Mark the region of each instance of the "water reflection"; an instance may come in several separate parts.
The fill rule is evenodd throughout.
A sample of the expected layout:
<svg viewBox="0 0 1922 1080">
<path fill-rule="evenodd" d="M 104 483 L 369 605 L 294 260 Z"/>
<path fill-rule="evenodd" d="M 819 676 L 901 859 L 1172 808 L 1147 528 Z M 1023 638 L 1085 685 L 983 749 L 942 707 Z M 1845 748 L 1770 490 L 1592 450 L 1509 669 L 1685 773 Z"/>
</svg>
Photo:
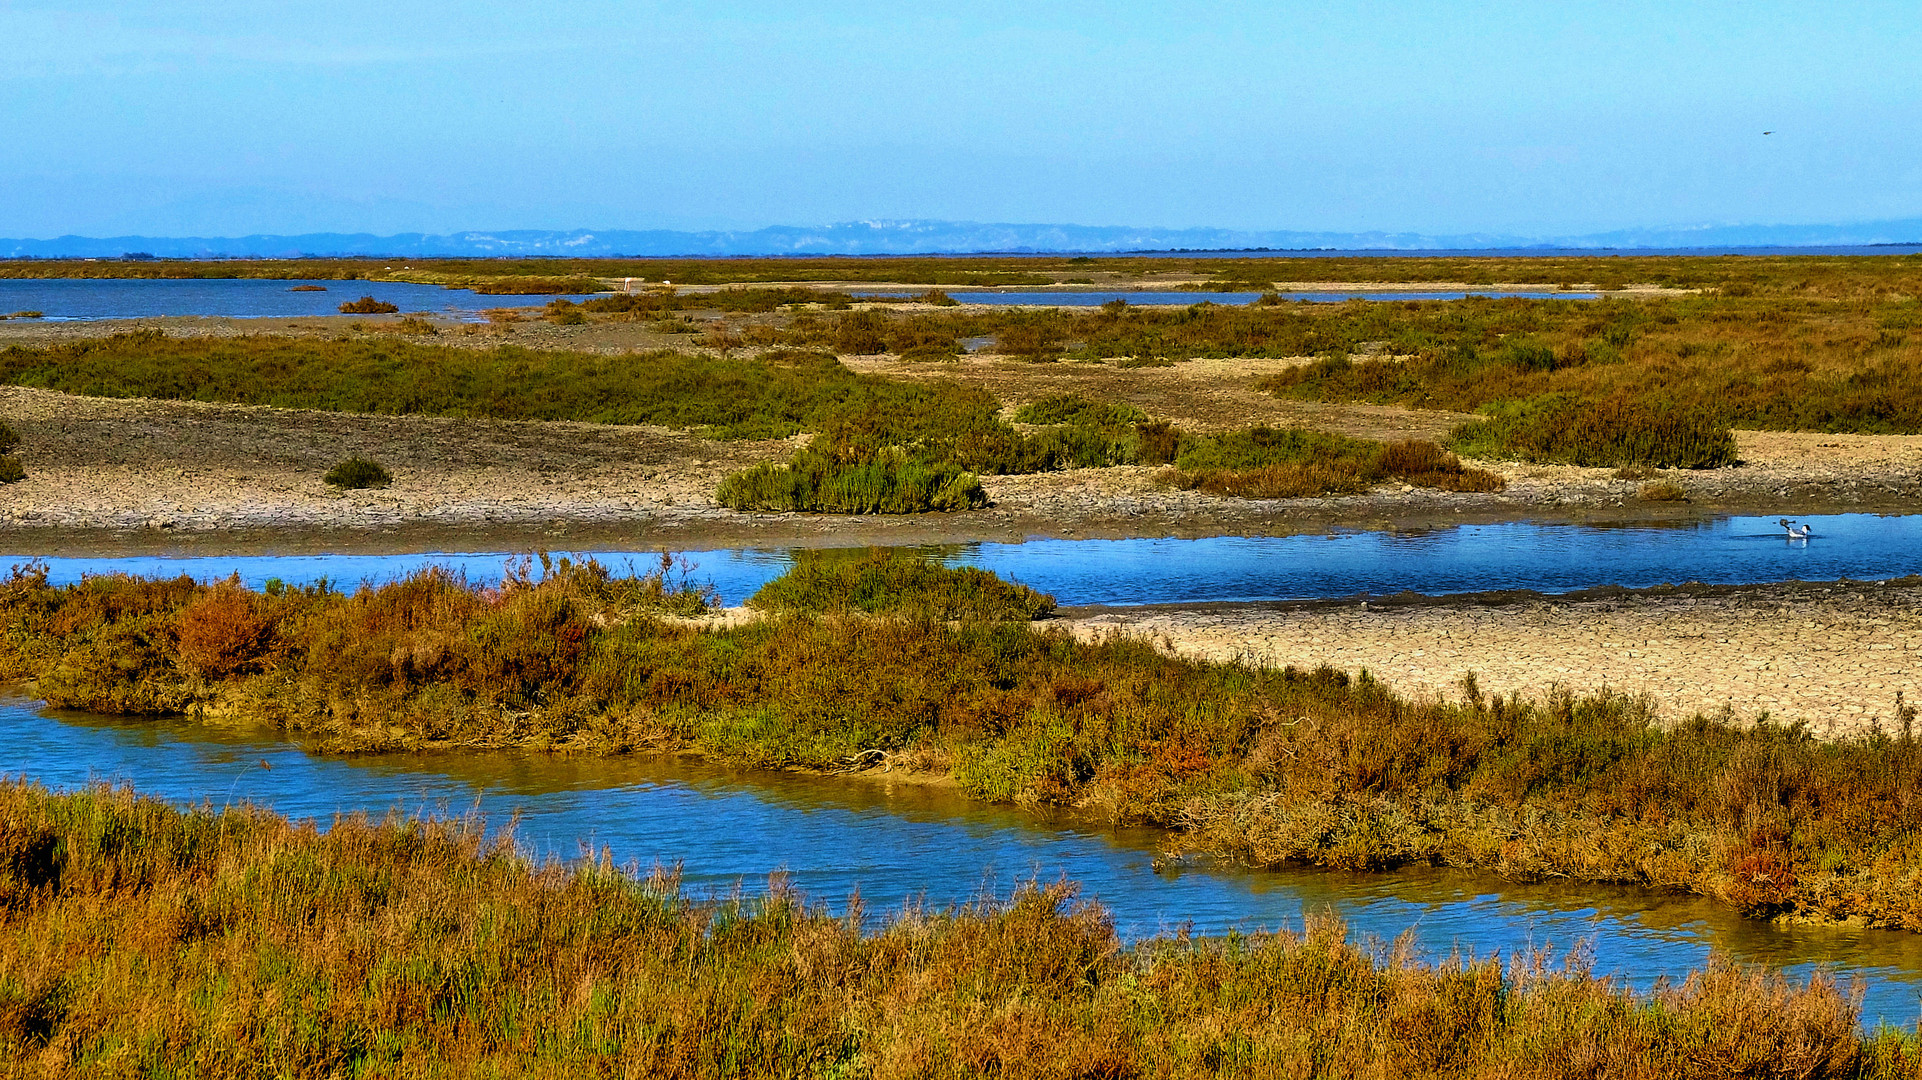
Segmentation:
<svg viewBox="0 0 1922 1080">
<path fill-rule="evenodd" d="M 1418 947 L 1433 957 L 1458 949 L 1483 956 L 1548 945 L 1560 952 L 1588 942 L 1598 970 L 1642 987 L 1704 965 L 1712 948 L 1803 976 L 1821 966 L 1868 979 L 1866 1018 L 1906 1024 L 1916 1020 L 1922 975 L 1922 936 L 1842 928 L 1783 929 L 1746 921 L 1709 901 L 1602 886 L 1509 883 L 1455 871 L 1418 869 L 1389 874 L 1356 874 L 1204 864 L 1158 875 L 1151 866 L 1160 834 L 1070 818 L 1043 820 L 1012 809 L 971 803 L 950 791 L 909 784 L 826 779 L 729 769 L 662 757 L 590 758 L 508 753 L 312 756 L 270 732 L 207 726 L 181 719 L 135 720 L 42 711 L 26 700 L 0 701 L 0 771 L 67 788 L 94 781 L 118 782 L 179 803 L 255 801 L 297 818 L 329 820 L 337 813 L 483 813 L 496 825 L 519 813 L 519 841 L 535 853 L 567 858 L 602 845 L 640 866 L 683 861 L 690 889 L 714 893 L 764 888 L 768 871 L 784 869 L 808 892 L 837 908 L 857 889 L 877 913 L 915 899 L 938 905 L 1002 894 L 1028 878 L 1072 880 L 1113 911 L 1122 934 L 1134 939 L 1187 927 L 1201 934 L 1299 925 L 1304 910 L 1334 909 L 1356 933 L 1386 940 L 1412 928 Z"/>
</svg>

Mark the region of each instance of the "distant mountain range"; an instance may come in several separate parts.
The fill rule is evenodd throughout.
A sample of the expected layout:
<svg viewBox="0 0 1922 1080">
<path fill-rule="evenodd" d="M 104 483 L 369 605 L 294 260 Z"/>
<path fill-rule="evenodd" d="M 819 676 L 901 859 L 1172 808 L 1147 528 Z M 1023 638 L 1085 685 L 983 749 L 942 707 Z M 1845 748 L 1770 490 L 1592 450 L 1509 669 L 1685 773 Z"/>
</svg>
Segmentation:
<svg viewBox="0 0 1922 1080">
<path fill-rule="evenodd" d="M 1556 237 L 1481 234 L 1432 236 L 1414 233 L 1255 231 L 1202 228 L 1178 229 L 927 221 L 862 221 L 815 228 L 779 226 L 750 231 L 599 230 L 462 232 L 444 235 L 318 233 L 289 236 L 259 235 L 225 238 L 124 236 L 104 238 L 0 239 L 0 258 L 117 258 L 134 252 L 161 258 L 338 256 L 423 257 L 514 257 L 874 255 L 1001 253 L 1098 253 L 1192 251 L 1471 251 L 1531 249 L 1614 250 L 1734 249 L 1922 244 L 1922 218 L 1849 225 L 1759 225 L 1656 228 Z"/>
</svg>

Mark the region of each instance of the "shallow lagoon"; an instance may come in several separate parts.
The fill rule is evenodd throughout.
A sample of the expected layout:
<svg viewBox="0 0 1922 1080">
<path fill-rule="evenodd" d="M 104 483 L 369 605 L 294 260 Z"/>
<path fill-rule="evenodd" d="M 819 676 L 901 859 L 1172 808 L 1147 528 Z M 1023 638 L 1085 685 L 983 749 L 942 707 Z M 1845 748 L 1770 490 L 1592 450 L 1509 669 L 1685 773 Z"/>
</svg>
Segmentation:
<svg viewBox="0 0 1922 1080">
<path fill-rule="evenodd" d="M 213 317 L 250 318 L 336 316 L 340 304 L 367 296 L 396 305 L 403 312 L 447 313 L 469 320 L 479 320 L 478 312 L 487 308 L 539 306 L 553 298 L 548 296 L 482 295 L 467 289 L 447 289 L 436 285 L 352 280 L 185 279 L 0 279 L 0 314 L 38 310 L 48 322 L 163 317 Z M 301 285 L 320 286 L 327 291 L 291 291 Z"/>
</svg>

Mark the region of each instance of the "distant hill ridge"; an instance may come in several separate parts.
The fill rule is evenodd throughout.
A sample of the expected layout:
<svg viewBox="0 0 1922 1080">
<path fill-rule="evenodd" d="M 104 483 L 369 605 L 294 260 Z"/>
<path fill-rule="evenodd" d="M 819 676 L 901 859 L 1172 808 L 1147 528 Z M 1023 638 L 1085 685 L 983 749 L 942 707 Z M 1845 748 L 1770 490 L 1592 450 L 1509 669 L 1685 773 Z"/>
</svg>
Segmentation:
<svg viewBox="0 0 1922 1080">
<path fill-rule="evenodd" d="M 1821 247 L 1922 244 L 1922 218 L 1847 225 L 1754 225 L 1653 228 L 1559 237 L 1480 234 L 1434 236 L 1410 233 L 1267 231 L 925 221 L 860 221 L 815 228 L 780 226 L 749 231 L 591 230 L 552 231 L 520 230 L 390 235 L 324 233 L 219 238 L 126 236 L 102 238 L 0 239 L 0 258 L 114 258 L 136 252 L 163 258 L 336 256 L 413 257 L 514 257 L 872 255 L 1262 250 L 1426 251 L 1549 248 L 1572 249 L 1631 249 Z"/>
</svg>

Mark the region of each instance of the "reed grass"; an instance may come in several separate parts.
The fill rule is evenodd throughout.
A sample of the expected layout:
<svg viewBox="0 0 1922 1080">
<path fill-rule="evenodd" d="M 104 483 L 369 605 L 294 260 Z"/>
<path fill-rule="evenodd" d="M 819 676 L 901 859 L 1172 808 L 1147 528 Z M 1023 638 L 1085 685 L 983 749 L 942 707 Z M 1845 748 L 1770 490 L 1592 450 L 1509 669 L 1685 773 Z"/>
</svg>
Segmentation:
<svg viewBox="0 0 1922 1080">
<path fill-rule="evenodd" d="M 666 617 L 700 610 L 711 599 L 659 573 L 621 578 L 594 564 L 560 563 L 480 589 L 438 570 L 350 593 L 102 575 L 57 588 L 33 567 L 0 584 L 0 677 L 34 679 L 39 694 L 59 706 L 130 715 L 178 712 L 270 723 L 330 751 L 512 746 L 594 753 L 683 748 L 742 765 L 828 769 L 877 760 L 947 773 L 973 798 L 1033 806 L 1076 806 L 1113 820 L 1179 828 L 1186 845 L 1266 863 L 1297 862 L 1357 869 L 1424 863 L 1703 893 L 1760 918 L 1784 914 L 1922 931 L 1922 749 L 1914 735 L 1915 709 L 1897 700 L 1889 721 L 1864 738 L 1818 741 L 1804 727 L 1699 716 L 1659 722 L 1647 701 L 1610 692 L 1534 703 L 1484 695 L 1469 681 L 1459 702 L 1399 699 L 1367 676 L 1179 659 L 1128 636 L 1089 642 L 1004 617 L 1037 600 L 984 588 L 977 575 L 932 567 L 913 573 L 859 562 L 808 566 L 770 591 L 771 607 L 807 610 L 719 628 Z M 898 603 L 875 598 L 874 579 L 911 585 Z M 996 619 L 939 617 L 969 610 L 987 595 Z"/>
<path fill-rule="evenodd" d="M 1044 1078 L 1314 1075 L 1611 1077 L 1734 1076 L 1820 1080 L 1914 1075 L 1920 1055 L 1913 1035 L 1884 1029 L 1864 1035 L 1850 994 L 1820 975 L 1802 984 L 1717 960 L 1683 982 L 1640 996 L 1538 950 L 1512 959 L 1428 958 L 1351 940 L 1335 919 L 1315 915 L 1297 930 L 1123 944 L 1108 914 L 1066 886 L 1025 886 L 1003 900 L 950 909 L 909 908 L 864 922 L 860 908 L 836 918 L 776 877 L 764 897 L 690 898 L 673 870 L 622 872 L 607 854 L 569 866 L 531 861 L 473 817 L 448 821 L 338 817 L 325 831 L 252 807 L 181 809 L 101 787 L 61 795 L 11 781 L 0 785 L 0 1055 L 14 1074 L 50 1077 L 253 1076 L 1030 1076 Z"/>
</svg>

